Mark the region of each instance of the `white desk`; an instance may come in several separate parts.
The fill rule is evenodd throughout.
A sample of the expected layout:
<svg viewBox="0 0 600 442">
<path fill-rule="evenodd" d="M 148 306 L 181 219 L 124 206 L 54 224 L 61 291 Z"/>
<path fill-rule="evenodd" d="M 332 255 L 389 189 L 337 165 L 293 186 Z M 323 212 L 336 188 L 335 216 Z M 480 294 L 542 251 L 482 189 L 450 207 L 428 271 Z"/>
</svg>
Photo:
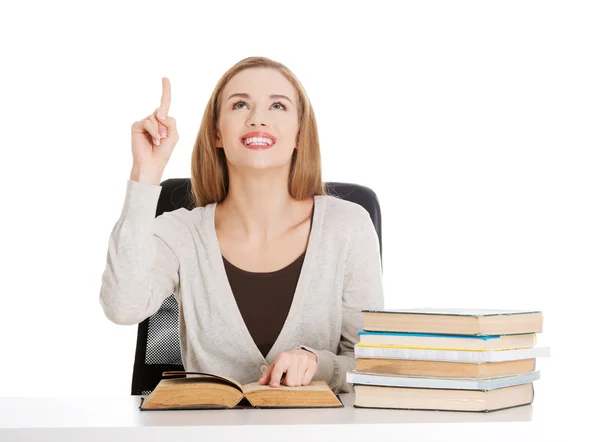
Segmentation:
<svg viewBox="0 0 600 442">
<path fill-rule="evenodd" d="M 340 394 L 345 407 L 341 409 L 218 410 L 186 411 L 139 411 L 140 396 L 107 397 L 23 398 L 0 398 L 0 441 L 120 441 L 223 441 L 227 440 L 248 441 L 291 441 L 316 442 L 321 440 L 346 441 L 359 440 L 367 442 L 379 440 L 452 441 L 500 441 L 504 442 L 566 440 L 566 436 L 539 413 L 535 400 L 532 405 L 486 413 L 359 409 L 353 407 L 354 394 Z"/>
</svg>

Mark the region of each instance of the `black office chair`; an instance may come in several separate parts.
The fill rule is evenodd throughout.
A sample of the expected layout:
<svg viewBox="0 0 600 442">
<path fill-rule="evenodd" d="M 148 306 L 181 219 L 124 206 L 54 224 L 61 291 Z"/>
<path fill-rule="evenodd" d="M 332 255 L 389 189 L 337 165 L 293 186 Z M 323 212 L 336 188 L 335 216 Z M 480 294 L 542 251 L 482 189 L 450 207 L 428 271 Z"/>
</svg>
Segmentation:
<svg viewBox="0 0 600 442">
<path fill-rule="evenodd" d="M 138 325 L 137 343 L 133 370 L 131 395 L 147 395 L 154 389 L 160 380 L 163 371 L 179 371 L 184 369 L 181 358 L 179 338 L 178 307 L 175 297 L 171 295 L 163 303 L 158 311 Z M 327 194 L 349 201 L 357 203 L 366 209 L 369 213 L 379 238 L 380 251 L 382 251 L 381 214 L 379 202 L 375 193 L 369 187 L 348 183 L 329 182 L 325 184 Z M 190 210 L 194 208 L 191 198 L 191 180 L 188 178 L 167 179 L 161 183 L 162 188 L 157 207 L 156 216 L 184 207 Z"/>
</svg>

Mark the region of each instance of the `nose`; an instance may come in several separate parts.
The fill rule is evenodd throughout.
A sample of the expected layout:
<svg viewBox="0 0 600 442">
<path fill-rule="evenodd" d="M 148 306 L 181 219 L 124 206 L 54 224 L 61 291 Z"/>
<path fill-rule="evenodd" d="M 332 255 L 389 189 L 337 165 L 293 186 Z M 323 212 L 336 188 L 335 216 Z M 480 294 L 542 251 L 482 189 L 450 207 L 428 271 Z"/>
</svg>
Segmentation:
<svg viewBox="0 0 600 442">
<path fill-rule="evenodd" d="M 256 126 L 266 127 L 267 125 L 267 118 L 265 114 L 259 111 L 255 110 L 254 110 L 249 117 L 246 124 L 251 127 L 258 127 Z"/>
</svg>

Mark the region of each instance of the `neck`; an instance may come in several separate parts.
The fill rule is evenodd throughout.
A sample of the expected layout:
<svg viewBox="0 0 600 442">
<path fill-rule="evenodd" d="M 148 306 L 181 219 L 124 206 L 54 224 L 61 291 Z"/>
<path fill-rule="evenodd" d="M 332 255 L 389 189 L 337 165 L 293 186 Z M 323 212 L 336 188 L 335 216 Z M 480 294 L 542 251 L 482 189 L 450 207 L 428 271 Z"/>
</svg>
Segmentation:
<svg viewBox="0 0 600 442">
<path fill-rule="evenodd" d="M 230 167 L 228 193 L 224 201 L 219 204 L 222 215 L 221 220 L 229 230 L 236 231 L 248 239 L 262 240 L 275 237 L 291 226 L 297 218 L 295 211 L 297 201 L 288 193 L 288 183 L 289 165 L 285 167 L 267 170 L 253 170 L 241 172 Z"/>
</svg>

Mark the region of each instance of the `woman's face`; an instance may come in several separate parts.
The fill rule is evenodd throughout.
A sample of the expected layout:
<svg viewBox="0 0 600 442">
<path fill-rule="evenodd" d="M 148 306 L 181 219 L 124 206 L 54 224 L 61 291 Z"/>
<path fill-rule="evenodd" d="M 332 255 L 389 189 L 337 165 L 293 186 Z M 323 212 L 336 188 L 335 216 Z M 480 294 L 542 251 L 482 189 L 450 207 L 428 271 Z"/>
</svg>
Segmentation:
<svg viewBox="0 0 600 442">
<path fill-rule="evenodd" d="M 268 68 L 250 68 L 237 73 L 223 89 L 220 113 L 218 120 L 218 137 L 216 146 L 224 149 L 228 161 L 236 168 L 264 169 L 282 167 L 289 163 L 296 144 L 298 128 L 297 92 L 290 82 L 277 70 Z"/>
</svg>

